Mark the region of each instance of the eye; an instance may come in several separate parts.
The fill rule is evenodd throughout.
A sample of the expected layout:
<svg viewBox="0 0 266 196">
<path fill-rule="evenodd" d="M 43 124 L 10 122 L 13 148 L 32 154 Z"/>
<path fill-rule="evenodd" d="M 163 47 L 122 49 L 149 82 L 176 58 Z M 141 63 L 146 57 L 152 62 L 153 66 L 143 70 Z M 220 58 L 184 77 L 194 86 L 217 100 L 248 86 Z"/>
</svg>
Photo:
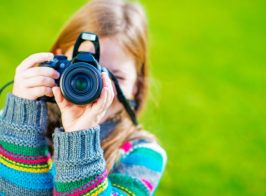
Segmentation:
<svg viewBox="0 0 266 196">
<path fill-rule="evenodd" d="M 119 75 L 115 75 L 115 77 L 119 80 L 124 80 L 125 78 Z"/>
</svg>

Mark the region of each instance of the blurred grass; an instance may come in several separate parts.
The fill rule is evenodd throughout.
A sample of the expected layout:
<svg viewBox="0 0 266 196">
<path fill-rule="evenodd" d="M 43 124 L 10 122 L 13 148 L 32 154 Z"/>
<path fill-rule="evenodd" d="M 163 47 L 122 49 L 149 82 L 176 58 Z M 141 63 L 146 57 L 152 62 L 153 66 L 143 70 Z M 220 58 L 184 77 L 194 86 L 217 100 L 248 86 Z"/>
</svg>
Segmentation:
<svg viewBox="0 0 266 196">
<path fill-rule="evenodd" d="M 158 1 L 142 0 L 149 16 L 150 28 L 151 69 L 152 73 L 150 101 L 141 120 L 146 128 L 157 135 L 168 154 L 168 161 L 167 168 L 156 195 L 266 195 L 266 108 L 265 104 L 266 96 L 265 88 L 266 80 L 266 2 L 261 0 L 246 1 L 224 0 L 215 1 L 205 0 L 180 1 L 170 0 Z M 29 54 L 48 50 L 65 22 L 86 0 L 66 1 L 61 0 L 51 1 L 10 0 L 0 2 L 0 85 L 12 79 L 16 65 Z M 2 95 L 0 103 L 3 107 L 4 96 Z"/>
</svg>

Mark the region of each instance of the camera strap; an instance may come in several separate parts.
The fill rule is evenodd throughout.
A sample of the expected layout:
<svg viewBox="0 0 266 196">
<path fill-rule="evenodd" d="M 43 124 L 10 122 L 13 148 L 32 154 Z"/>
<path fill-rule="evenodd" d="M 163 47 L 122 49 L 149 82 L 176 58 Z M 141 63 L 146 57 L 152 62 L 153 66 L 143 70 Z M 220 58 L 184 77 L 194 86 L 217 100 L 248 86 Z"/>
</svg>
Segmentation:
<svg viewBox="0 0 266 196">
<path fill-rule="evenodd" d="M 0 88 L 0 96 L 1 94 L 5 89 L 6 88 L 10 85 L 14 83 L 14 80 L 7 82 L 5 85 Z"/>
<path fill-rule="evenodd" d="M 136 103 L 134 100 L 127 100 L 121 88 L 117 79 L 111 71 L 107 68 L 105 68 L 108 72 L 109 76 L 114 83 L 117 93 L 118 100 L 119 100 L 122 105 L 123 105 L 125 109 L 132 121 L 134 125 L 138 125 L 138 123 L 136 115 L 134 111 L 134 110 Z"/>
</svg>

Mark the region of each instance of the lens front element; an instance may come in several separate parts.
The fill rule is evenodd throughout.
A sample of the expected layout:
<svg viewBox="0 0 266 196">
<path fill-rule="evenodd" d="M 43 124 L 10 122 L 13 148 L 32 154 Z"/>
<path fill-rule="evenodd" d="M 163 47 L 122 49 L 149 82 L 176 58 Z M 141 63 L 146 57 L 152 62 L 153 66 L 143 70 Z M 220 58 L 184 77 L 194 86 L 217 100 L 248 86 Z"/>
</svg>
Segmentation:
<svg viewBox="0 0 266 196">
<path fill-rule="evenodd" d="M 60 80 L 60 84 L 61 90 L 65 98 L 71 102 L 76 103 L 74 104 L 82 105 L 87 104 L 97 99 L 100 95 L 102 87 L 102 81 L 100 71 L 98 70 L 93 66 L 89 64 L 79 62 L 81 63 L 76 63 L 70 66 L 64 71 L 62 76 Z"/>
<path fill-rule="evenodd" d="M 71 83 L 71 85 L 72 89 L 78 92 L 82 92 L 80 93 L 87 91 L 89 87 L 90 89 L 91 85 L 91 81 L 89 81 L 89 77 L 88 79 L 85 75 L 76 75 L 78 76 L 74 77 Z"/>
</svg>

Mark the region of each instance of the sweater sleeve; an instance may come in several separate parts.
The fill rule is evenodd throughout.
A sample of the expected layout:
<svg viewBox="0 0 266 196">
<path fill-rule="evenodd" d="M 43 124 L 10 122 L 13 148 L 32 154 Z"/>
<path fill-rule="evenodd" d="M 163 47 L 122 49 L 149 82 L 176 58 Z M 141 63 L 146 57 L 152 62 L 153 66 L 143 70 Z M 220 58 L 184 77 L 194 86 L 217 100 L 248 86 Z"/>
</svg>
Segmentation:
<svg viewBox="0 0 266 196">
<path fill-rule="evenodd" d="M 100 145 L 100 127 L 98 126 L 90 129 L 71 132 L 66 132 L 62 129 L 57 129 L 53 135 L 55 149 L 54 160 L 56 170 L 55 181 L 54 195 L 112 195 L 116 196 L 121 195 L 135 195 L 140 196 L 153 194 L 159 182 L 165 167 L 166 157 L 165 152 L 158 144 L 152 143 L 145 143 L 140 141 L 134 142 L 126 142 L 121 149 L 122 155 L 120 159 L 113 168 L 112 172 L 108 174 L 106 169 L 106 165 L 102 149 Z"/>
<path fill-rule="evenodd" d="M 33 101 L 20 98 L 13 95 L 9 94 L 3 111 L 0 117 L 0 191 L 0 195 L 25 195 L 29 196 L 34 195 L 52 195 L 53 185 L 52 163 L 48 149 L 48 145 L 45 134 L 47 115 L 47 107 L 45 103 L 40 101 Z"/>
</svg>

